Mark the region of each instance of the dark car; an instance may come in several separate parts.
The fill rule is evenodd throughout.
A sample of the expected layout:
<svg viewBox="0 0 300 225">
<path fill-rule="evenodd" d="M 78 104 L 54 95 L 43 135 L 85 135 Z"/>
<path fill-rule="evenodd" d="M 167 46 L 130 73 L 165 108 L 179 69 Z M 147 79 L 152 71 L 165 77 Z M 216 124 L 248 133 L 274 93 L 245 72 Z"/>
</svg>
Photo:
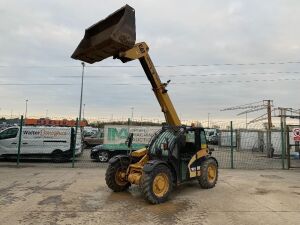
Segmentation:
<svg viewBox="0 0 300 225">
<path fill-rule="evenodd" d="M 103 144 L 104 135 L 102 131 L 101 133 L 100 131 L 90 136 L 86 136 L 83 138 L 84 148 L 89 147 L 91 147 Z"/>
<path fill-rule="evenodd" d="M 108 149 L 103 145 L 97 145 L 91 149 L 90 158 L 96 160 L 100 162 L 106 162 L 112 157 L 115 155 L 123 154 L 125 155 L 129 153 L 129 150 L 127 149 L 117 149 L 119 150 L 112 149 Z"/>
</svg>

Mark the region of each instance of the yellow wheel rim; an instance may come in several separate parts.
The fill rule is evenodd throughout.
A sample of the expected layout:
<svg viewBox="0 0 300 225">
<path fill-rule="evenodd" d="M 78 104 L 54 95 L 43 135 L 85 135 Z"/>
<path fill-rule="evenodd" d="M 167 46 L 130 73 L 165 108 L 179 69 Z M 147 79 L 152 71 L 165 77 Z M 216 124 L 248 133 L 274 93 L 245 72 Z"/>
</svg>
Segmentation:
<svg viewBox="0 0 300 225">
<path fill-rule="evenodd" d="M 118 185 L 123 186 L 127 184 L 127 181 L 123 178 L 125 178 L 124 175 L 125 172 L 126 174 L 126 170 L 124 169 L 119 168 L 116 172 L 115 175 L 115 181 Z"/>
<path fill-rule="evenodd" d="M 157 174 L 153 181 L 153 193 L 158 197 L 162 197 L 168 192 L 169 188 L 169 180 L 168 176 L 164 173 L 160 173 L 158 174 Z"/>
<path fill-rule="evenodd" d="M 217 173 L 217 169 L 215 165 L 211 164 L 208 166 L 208 173 L 207 171 L 208 175 L 207 173 L 208 177 L 208 181 L 212 183 L 213 182 L 215 181 Z"/>
</svg>

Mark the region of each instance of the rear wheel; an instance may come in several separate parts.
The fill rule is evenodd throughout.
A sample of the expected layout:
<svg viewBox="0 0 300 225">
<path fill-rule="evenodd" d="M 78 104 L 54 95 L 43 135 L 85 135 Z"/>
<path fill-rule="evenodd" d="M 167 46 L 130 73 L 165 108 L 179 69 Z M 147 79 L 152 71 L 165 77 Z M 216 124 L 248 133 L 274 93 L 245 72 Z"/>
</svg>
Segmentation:
<svg viewBox="0 0 300 225">
<path fill-rule="evenodd" d="M 66 159 L 64 156 L 62 151 L 60 150 L 55 150 L 54 152 L 53 150 L 52 157 L 53 162 L 57 163 L 64 162 Z"/>
<path fill-rule="evenodd" d="M 128 164 L 123 163 L 122 165 L 119 161 L 113 164 L 109 164 L 109 165 L 106 171 L 105 178 L 107 186 L 111 189 L 116 192 L 120 192 L 126 190 L 130 185 L 130 184 L 126 179 L 126 171 L 129 164 Z"/>
<path fill-rule="evenodd" d="M 98 160 L 101 162 L 107 162 L 108 161 L 110 157 L 109 152 L 105 151 L 99 151 L 98 154 Z"/>
<path fill-rule="evenodd" d="M 141 186 L 143 193 L 145 197 L 149 202 L 153 204 L 157 204 L 165 202 L 168 198 L 172 190 L 172 175 L 170 170 L 167 166 L 163 165 L 158 165 L 149 173 L 144 173 L 141 182 Z"/>
<path fill-rule="evenodd" d="M 85 140 L 83 143 L 83 149 L 86 149 L 88 146 L 88 144 Z"/>
<path fill-rule="evenodd" d="M 201 166 L 201 174 L 199 178 L 198 179 L 201 187 L 206 189 L 213 188 L 217 182 L 218 176 L 218 167 L 217 163 L 214 159 L 210 158 L 209 158 L 203 162 Z"/>
</svg>

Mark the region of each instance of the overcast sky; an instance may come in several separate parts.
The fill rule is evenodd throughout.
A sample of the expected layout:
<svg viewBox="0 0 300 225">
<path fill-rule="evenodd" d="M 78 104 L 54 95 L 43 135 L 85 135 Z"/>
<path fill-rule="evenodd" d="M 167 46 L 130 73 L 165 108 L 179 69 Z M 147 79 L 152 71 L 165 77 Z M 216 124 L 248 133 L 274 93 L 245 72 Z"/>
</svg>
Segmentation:
<svg viewBox="0 0 300 225">
<path fill-rule="evenodd" d="M 136 23 L 137 41 L 146 41 L 150 48 L 150 54 L 163 81 L 172 80 L 167 89 L 181 119 L 198 120 L 206 121 L 209 112 L 212 121 L 244 119 L 235 115 L 238 111 L 220 112 L 222 108 L 269 99 L 274 100 L 274 106 L 300 108 L 298 99 L 300 64 L 300 32 L 299 28 L 300 14 L 300 1 L 288 0 L 208 1 L 194 0 L 186 1 L 162 0 L 118 1 L 88 0 L 84 1 L 66 0 L 39 1 L 35 0 L 11 1 L 0 0 L 0 73 L 1 95 L 0 114 L 5 115 L 25 113 L 25 99 L 28 99 L 28 116 L 45 116 L 48 110 L 48 116 L 63 117 L 74 117 L 78 115 L 81 75 L 80 61 L 72 60 L 70 56 L 82 38 L 86 28 L 110 14 L 127 3 L 136 9 Z M 157 102 L 138 62 L 128 62 L 129 68 L 119 67 L 86 67 L 83 101 L 86 105 L 84 116 L 98 118 L 104 117 L 125 118 L 131 117 L 131 107 L 134 107 L 134 118 L 156 118 L 163 117 Z M 94 65 L 107 65 L 122 66 L 121 62 L 110 58 Z M 25 84 L 57 84 L 53 85 L 23 85 Z M 254 118 L 260 114 L 250 114 L 249 118 Z M 185 66 L 165 67 L 168 65 L 187 65 Z"/>
</svg>

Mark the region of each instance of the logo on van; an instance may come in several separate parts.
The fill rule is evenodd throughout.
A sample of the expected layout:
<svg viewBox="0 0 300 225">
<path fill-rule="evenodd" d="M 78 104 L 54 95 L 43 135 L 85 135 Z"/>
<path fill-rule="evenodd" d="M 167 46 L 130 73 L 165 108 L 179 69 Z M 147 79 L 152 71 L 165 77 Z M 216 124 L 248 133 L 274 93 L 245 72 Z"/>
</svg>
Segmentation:
<svg viewBox="0 0 300 225">
<path fill-rule="evenodd" d="M 31 130 L 32 131 L 24 130 L 23 133 L 25 135 L 41 135 L 41 131 L 37 131 Z"/>
<path fill-rule="evenodd" d="M 67 135 L 66 131 L 50 130 L 24 130 L 23 133 L 23 135 L 39 136 L 50 137 L 54 137 L 63 136 Z"/>
<path fill-rule="evenodd" d="M 43 135 L 46 136 L 51 136 L 55 137 L 60 136 L 65 136 L 66 134 L 66 132 L 64 131 L 48 131 L 44 130 Z"/>
</svg>

